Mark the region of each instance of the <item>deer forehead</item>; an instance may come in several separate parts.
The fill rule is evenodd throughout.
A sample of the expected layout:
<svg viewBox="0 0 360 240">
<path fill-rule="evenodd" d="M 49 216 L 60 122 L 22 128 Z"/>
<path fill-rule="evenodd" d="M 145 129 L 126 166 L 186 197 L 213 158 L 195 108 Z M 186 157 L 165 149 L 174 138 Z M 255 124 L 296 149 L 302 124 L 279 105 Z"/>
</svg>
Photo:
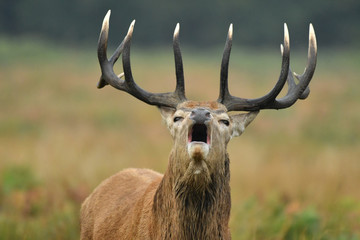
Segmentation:
<svg viewBox="0 0 360 240">
<path fill-rule="evenodd" d="M 184 115 L 188 114 L 194 110 L 199 108 L 206 109 L 214 116 L 226 117 L 228 116 L 226 107 L 222 104 L 218 102 L 212 101 L 199 102 L 197 101 L 187 101 L 178 105 L 175 114 L 180 114 L 180 115 L 184 114 Z"/>
<path fill-rule="evenodd" d="M 227 111 L 226 107 L 222 104 L 216 101 L 186 101 L 184 102 L 179 104 L 177 108 L 178 109 L 189 109 L 202 108 L 206 108 L 213 111 L 220 111 L 227 112 Z"/>
</svg>

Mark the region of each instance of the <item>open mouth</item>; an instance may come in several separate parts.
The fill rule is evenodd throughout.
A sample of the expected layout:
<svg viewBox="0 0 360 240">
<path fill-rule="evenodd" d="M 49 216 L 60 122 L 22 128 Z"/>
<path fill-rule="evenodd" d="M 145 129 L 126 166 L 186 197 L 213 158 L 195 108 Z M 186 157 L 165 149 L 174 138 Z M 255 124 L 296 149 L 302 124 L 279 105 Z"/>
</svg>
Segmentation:
<svg viewBox="0 0 360 240">
<path fill-rule="evenodd" d="M 204 124 L 194 124 L 190 130 L 189 133 L 189 137 L 188 139 L 189 143 L 194 142 L 202 142 L 208 144 L 210 144 L 210 136 L 208 133 L 208 129 L 206 125 Z"/>
</svg>

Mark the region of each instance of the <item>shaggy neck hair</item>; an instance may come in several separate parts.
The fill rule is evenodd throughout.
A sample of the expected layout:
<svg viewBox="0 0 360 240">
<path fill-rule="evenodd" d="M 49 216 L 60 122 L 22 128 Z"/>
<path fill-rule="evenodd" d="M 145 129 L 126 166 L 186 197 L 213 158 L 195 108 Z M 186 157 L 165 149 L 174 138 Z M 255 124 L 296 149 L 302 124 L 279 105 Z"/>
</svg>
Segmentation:
<svg viewBox="0 0 360 240">
<path fill-rule="evenodd" d="M 209 179 L 197 179 L 194 177 L 185 178 L 177 173 L 174 167 L 174 157 L 171 153 L 169 166 L 158 188 L 154 197 L 153 214 L 154 212 L 154 231 L 159 233 L 162 239 L 226 239 L 230 238 L 228 226 L 231 205 L 229 179 L 230 181 L 229 162 L 227 153 L 221 161 L 217 161 L 222 164 L 217 170 L 210 174 Z M 202 184 L 205 180 L 206 184 Z"/>
</svg>

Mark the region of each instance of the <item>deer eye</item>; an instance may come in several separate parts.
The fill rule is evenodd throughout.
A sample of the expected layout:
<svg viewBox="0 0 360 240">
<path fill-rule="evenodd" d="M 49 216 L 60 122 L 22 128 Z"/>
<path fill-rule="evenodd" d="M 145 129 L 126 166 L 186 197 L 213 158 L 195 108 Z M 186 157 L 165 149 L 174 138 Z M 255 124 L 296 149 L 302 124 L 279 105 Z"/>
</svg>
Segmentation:
<svg viewBox="0 0 360 240">
<path fill-rule="evenodd" d="M 227 120 L 220 120 L 219 122 L 227 126 L 231 125 L 229 124 L 231 123 Z"/>
<path fill-rule="evenodd" d="M 183 119 L 183 117 L 182 117 L 176 116 L 178 117 L 174 117 L 173 121 L 176 122 L 177 122 Z"/>
</svg>

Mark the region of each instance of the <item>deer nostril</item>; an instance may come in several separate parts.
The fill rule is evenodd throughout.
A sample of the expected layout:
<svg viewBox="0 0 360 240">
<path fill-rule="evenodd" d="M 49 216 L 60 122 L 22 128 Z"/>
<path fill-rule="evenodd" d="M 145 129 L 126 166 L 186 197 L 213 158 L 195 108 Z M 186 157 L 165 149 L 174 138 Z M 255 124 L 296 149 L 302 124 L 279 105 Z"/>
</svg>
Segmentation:
<svg viewBox="0 0 360 240">
<path fill-rule="evenodd" d="M 191 119 L 196 123 L 197 123 L 201 124 L 207 122 L 211 117 L 211 112 L 203 108 L 198 108 L 193 110 L 192 110 L 190 115 L 190 119 Z"/>
</svg>

